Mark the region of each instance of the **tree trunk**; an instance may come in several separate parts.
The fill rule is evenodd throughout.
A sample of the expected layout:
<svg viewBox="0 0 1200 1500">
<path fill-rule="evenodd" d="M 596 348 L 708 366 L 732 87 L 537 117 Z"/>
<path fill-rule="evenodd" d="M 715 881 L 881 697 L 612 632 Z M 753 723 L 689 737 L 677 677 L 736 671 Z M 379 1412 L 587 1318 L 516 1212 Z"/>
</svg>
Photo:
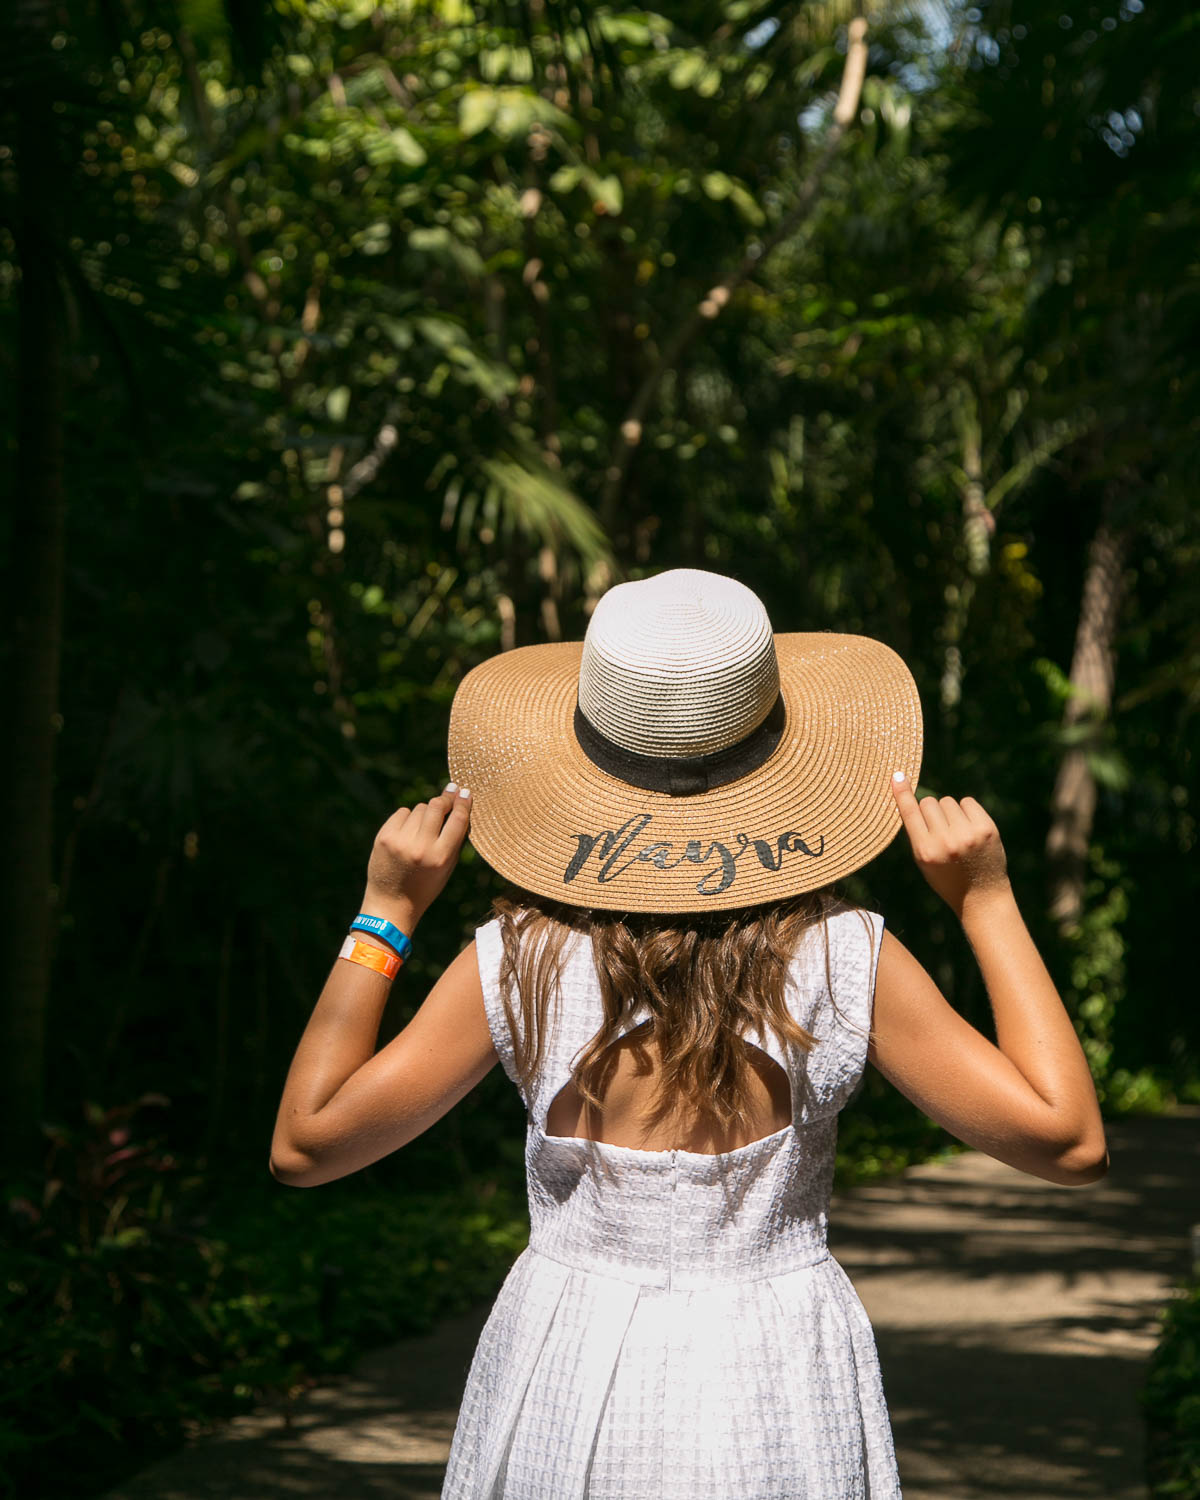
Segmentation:
<svg viewBox="0 0 1200 1500">
<path fill-rule="evenodd" d="M 1087 554 L 1080 611 L 1070 675 L 1072 693 L 1063 710 L 1063 728 L 1089 723 L 1093 732 L 1065 749 L 1051 799 L 1051 821 L 1046 843 L 1049 914 L 1063 933 L 1077 922 L 1082 912 L 1087 857 L 1097 798 L 1096 781 L 1087 760 L 1088 750 L 1096 744 L 1111 705 L 1115 673 L 1114 642 L 1123 595 L 1123 571 L 1129 543 L 1129 532 L 1111 527 L 1109 506 L 1106 502 Z"/>
<path fill-rule="evenodd" d="M 962 536 L 958 577 L 945 588 L 947 605 L 942 631 L 944 646 L 940 694 L 941 763 L 947 767 L 954 766 L 965 668 L 963 645 L 977 582 L 991 567 L 990 543 L 995 531 L 996 521 L 986 502 L 983 467 L 983 436 L 978 402 L 970 385 L 961 386 L 959 419 L 962 450 Z"/>
<path fill-rule="evenodd" d="M 62 193 L 55 148 L 59 118 L 29 93 L 16 108 L 19 230 L 18 441 L 7 597 L 10 603 L 9 721 L 0 824 L 5 831 L 0 894 L 2 980 L 0 984 L 0 1122 L 6 1158 L 15 1165 L 31 1162 L 43 1143 L 39 1130 L 44 1094 L 46 1012 L 49 992 L 51 932 L 55 909 L 52 842 L 55 738 L 62 721 L 58 715 L 65 529 L 64 450 L 64 322 L 53 230 Z"/>
</svg>

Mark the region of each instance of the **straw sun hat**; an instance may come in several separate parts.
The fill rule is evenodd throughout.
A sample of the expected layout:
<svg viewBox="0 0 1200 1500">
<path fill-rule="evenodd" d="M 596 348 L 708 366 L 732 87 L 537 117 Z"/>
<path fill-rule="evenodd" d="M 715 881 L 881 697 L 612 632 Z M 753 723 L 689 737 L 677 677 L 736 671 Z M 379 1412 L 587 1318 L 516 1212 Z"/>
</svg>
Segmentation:
<svg viewBox="0 0 1200 1500">
<path fill-rule="evenodd" d="M 572 905 L 618 911 L 671 913 L 734 908 L 785 898 L 827 884 L 863 866 L 887 847 L 903 825 L 889 785 L 894 771 L 904 770 L 916 785 L 924 737 L 917 685 L 903 660 L 886 644 L 865 636 L 824 632 L 775 634 L 759 597 L 735 579 L 699 570 L 679 569 L 612 587 L 598 602 L 582 642 L 540 644 L 509 650 L 479 664 L 462 679 L 451 709 L 448 755 L 451 777 L 472 790 L 471 842 L 493 869 L 525 890 Z"/>
</svg>

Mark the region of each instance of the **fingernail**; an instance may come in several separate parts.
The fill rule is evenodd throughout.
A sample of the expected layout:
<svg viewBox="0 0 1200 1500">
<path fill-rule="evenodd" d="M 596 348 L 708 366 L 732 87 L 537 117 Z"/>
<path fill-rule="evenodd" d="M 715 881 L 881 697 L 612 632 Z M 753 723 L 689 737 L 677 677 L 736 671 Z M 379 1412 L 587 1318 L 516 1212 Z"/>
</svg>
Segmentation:
<svg viewBox="0 0 1200 1500">
<path fill-rule="evenodd" d="M 893 773 L 893 781 L 898 783 L 903 782 L 906 778 L 904 771 L 897 771 Z"/>
<path fill-rule="evenodd" d="M 464 787 L 459 790 L 458 795 L 463 798 L 470 798 L 470 792 L 468 788 Z"/>
<path fill-rule="evenodd" d="M 445 794 L 454 795 L 458 790 L 457 784 L 451 781 L 445 786 L 444 791 Z"/>
</svg>

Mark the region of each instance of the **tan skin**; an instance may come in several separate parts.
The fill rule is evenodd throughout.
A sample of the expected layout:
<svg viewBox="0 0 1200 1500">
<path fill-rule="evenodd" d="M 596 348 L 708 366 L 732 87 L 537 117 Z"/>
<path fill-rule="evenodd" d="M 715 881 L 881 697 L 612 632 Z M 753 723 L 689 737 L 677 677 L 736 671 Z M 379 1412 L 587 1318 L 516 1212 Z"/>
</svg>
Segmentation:
<svg viewBox="0 0 1200 1500">
<path fill-rule="evenodd" d="M 918 959 L 885 927 L 878 964 L 869 1062 L 903 1094 L 957 1139 L 1033 1176 L 1064 1186 L 1090 1183 L 1106 1175 L 1109 1160 L 1098 1100 L 1074 1027 L 1018 911 L 997 826 L 975 798 L 922 798 L 903 780 L 891 786 L 918 869 L 963 925 L 991 999 L 998 1043 L 990 1042 L 951 1007 Z M 280 1182 L 308 1187 L 342 1178 L 408 1144 L 456 1105 L 496 1065 L 473 943 L 457 955 L 402 1033 L 376 1053 L 377 1036 L 391 981 L 359 964 L 336 960 L 289 1069 L 271 1146 L 270 1171 Z M 632 1036 L 618 1044 L 621 1053 L 599 1117 L 582 1109 L 571 1087 L 559 1092 L 546 1119 L 549 1134 L 581 1135 L 642 1149 L 730 1150 L 782 1129 L 790 1121 L 790 1098 L 782 1070 L 762 1053 L 754 1057 L 756 1105 L 741 1129 L 714 1143 L 681 1115 L 648 1130 L 645 1124 L 656 1090 L 653 1047 Z M 450 787 L 440 797 L 393 813 L 375 838 L 361 910 L 388 918 L 410 935 L 451 876 L 468 829 L 471 799 Z"/>
</svg>

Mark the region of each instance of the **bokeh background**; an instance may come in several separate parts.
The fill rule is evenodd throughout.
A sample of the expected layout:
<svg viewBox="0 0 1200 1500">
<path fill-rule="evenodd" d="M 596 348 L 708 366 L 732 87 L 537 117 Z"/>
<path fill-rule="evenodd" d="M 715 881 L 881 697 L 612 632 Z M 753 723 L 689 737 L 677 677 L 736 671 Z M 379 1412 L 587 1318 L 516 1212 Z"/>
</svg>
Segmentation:
<svg viewBox="0 0 1200 1500">
<path fill-rule="evenodd" d="M 494 1290 L 523 1241 L 522 1112 L 501 1070 L 403 1154 L 312 1194 L 280 1186 L 266 1165 L 285 1070 L 360 895 L 373 833 L 393 809 L 441 788 L 449 704 L 461 675 L 486 655 L 532 641 L 581 638 L 593 603 L 611 583 L 682 565 L 733 573 L 761 594 L 778 629 L 866 632 L 899 650 L 918 679 L 926 717 L 920 793 L 978 797 L 1000 824 L 1018 899 L 1078 1028 L 1107 1118 L 1200 1100 L 1194 943 L 1199 620 L 1200 25 L 1190 7 L 1129 0 L 887 5 L 714 0 L 653 10 L 571 0 L 21 0 L 0 21 L 0 299 L 6 636 L 0 1050 L 5 1178 L 0 1494 L 78 1495 L 82 1463 L 97 1490 L 214 1420 L 288 1391 Z M 959 1009 L 991 1037 L 989 1005 L 964 937 L 918 875 L 903 838 L 843 887 L 886 917 Z M 953 1147 L 946 1135 L 870 1072 L 840 1136 L 839 1181 L 859 1181 Z M 380 1043 L 398 1030 L 486 912 L 498 882 L 468 848 L 391 1000 Z"/>
</svg>

